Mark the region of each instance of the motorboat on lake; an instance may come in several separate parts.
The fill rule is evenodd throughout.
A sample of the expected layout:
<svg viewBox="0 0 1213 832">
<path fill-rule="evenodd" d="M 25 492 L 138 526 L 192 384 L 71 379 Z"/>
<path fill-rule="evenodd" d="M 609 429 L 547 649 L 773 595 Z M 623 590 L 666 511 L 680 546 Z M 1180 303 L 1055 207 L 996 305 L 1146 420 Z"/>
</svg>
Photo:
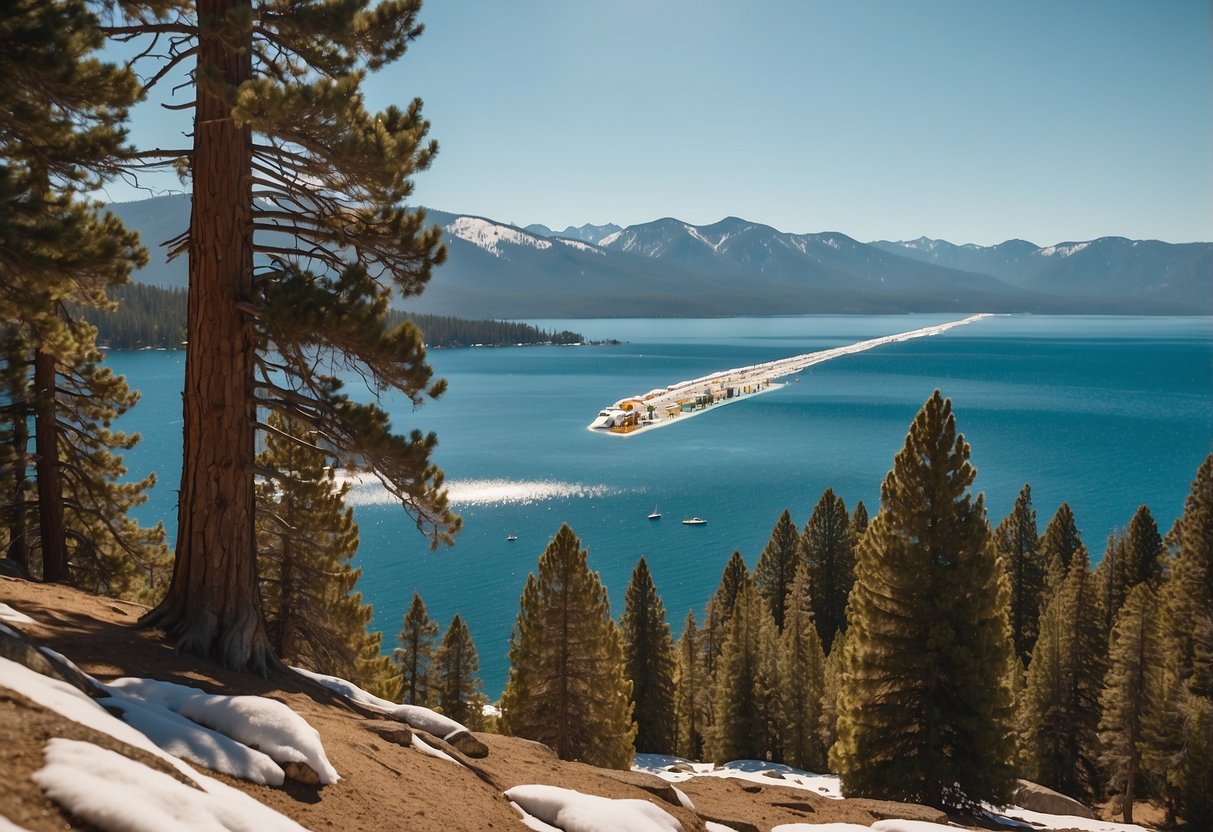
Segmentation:
<svg viewBox="0 0 1213 832">
<path fill-rule="evenodd" d="M 693 518 L 688 518 L 681 521 L 683 525 L 706 525 L 707 521 L 698 517 L 691 517 Z"/>
<path fill-rule="evenodd" d="M 512 534 L 507 536 L 506 541 L 508 542 L 512 542 L 518 540 L 517 535 Z"/>
</svg>

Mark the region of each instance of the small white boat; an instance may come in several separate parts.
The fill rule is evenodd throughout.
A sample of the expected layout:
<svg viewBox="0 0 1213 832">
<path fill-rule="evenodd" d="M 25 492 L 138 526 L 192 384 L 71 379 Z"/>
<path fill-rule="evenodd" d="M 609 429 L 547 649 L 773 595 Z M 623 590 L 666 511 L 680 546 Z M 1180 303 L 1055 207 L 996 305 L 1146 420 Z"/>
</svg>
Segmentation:
<svg viewBox="0 0 1213 832">
<path fill-rule="evenodd" d="M 707 521 L 698 517 L 691 517 L 693 518 L 684 519 L 681 521 L 683 525 L 706 525 Z"/>
<path fill-rule="evenodd" d="M 518 539 L 516 535 L 511 534 L 507 536 L 506 540 L 508 541 L 506 542 L 512 542 L 517 540 Z"/>
<path fill-rule="evenodd" d="M 648 520 L 659 520 L 662 516 L 655 505 L 653 510 L 648 516 Z"/>
</svg>

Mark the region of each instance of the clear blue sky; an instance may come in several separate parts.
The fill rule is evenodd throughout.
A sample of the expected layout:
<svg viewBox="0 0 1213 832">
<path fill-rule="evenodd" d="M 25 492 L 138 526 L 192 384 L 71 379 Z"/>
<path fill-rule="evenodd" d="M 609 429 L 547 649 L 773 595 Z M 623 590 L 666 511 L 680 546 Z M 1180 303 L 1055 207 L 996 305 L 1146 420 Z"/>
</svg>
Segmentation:
<svg viewBox="0 0 1213 832">
<path fill-rule="evenodd" d="M 556 0 L 429 0 L 422 12 L 427 29 L 402 60 L 369 79 L 368 103 L 375 108 L 421 96 L 441 151 L 432 169 L 416 178 L 416 202 L 444 210 L 477 214 L 516 224 L 640 223 L 668 215 L 701 225 L 732 214 L 794 232 L 840 231 L 862 240 L 931 237 L 986 245 L 1019 236 L 1042 245 L 1112 235 L 1180 242 L 1213 239 L 1213 27 L 1207 0 L 1101 0 L 948 2 L 624 0 L 608 3 Z M 140 194 L 113 188 L 115 200 Z M 153 125 L 135 124 L 135 138 Z"/>
</svg>

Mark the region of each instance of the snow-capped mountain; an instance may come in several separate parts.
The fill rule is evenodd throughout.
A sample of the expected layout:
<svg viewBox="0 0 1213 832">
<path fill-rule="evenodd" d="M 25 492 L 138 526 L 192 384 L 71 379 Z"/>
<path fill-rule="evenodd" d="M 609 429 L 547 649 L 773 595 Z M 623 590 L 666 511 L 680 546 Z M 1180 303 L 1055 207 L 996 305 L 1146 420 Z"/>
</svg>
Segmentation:
<svg viewBox="0 0 1213 832">
<path fill-rule="evenodd" d="M 1016 239 L 991 247 L 957 245 L 941 240 L 863 243 L 839 232 L 792 234 L 734 216 L 700 227 L 671 217 L 631 226 L 580 226 L 555 235 L 539 225 L 524 228 L 482 217 L 428 210 L 426 220 L 443 228 L 448 257 L 421 296 L 408 301 L 414 311 L 470 317 L 511 318 L 838 313 L 893 313 L 911 311 L 1016 311 L 1094 313 L 1213 313 L 1213 243 L 1177 244 L 1109 238 L 1044 247 Z M 173 237 L 188 225 L 189 197 L 175 196 L 109 206 L 150 246 L 152 261 L 134 279 L 159 285 L 182 286 L 187 282 L 185 257 L 166 264 L 157 242 Z M 598 242 L 579 240 L 568 231 L 584 233 Z"/>
<path fill-rule="evenodd" d="M 1191 311 L 1207 312 L 1213 309 L 1213 245 L 1206 243 L 1171 244 L 1154 240 L 1133 241 L 1122 237 L 1104 237 L 1089 241 L 1068 241 L 1045 247 L 1021 240 L 1010 240 L 994 246 L 959 245 L 923 237 L 912 241 L 876 241 L 871 245 L 899 255 L 942 266 L 986 273 L 1022 289 L 1051 294 L 1136 298 L 1150 302 L 1190 306 Z"/>
</svg>

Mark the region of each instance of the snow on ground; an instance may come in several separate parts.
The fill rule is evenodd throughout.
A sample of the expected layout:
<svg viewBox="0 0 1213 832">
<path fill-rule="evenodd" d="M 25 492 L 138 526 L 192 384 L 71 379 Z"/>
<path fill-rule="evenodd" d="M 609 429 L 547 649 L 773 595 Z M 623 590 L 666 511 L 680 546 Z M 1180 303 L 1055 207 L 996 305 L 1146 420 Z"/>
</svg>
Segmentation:
<svg viewBox="0 0 1213 832">
<path fill-rule="evenodd" d="M 30 832 L 24 827 L 18 826 L 2 815 L 0 815 L 0 832 Z"/>
<path fill-rule="evenodd" d="M 637 754 L 631 769 L 651 773 L 673 783 L 680 783 L 697 776 L 707 776 L 740 779 L 767 785 L 785 785 L 806 790 L 827 798 L 838 799 L 842 797 L 837 776 L 817 774 L 779 764 L 756 761 L 734 761 L 720 767 L 710 763 L 693 762 L 683 758 L 665 755 Z M 778 779 L 764 773 L 769 771 L 779 773 L 783 779 Z M 691 770 L 670 771 L 671 766 Z"/>
<path fill-rule="evenodd" d="M 339 677 L 331 676 L 293 667 L 295 671 L 325 686 L 352 701 L 388 716 L 395 720 L 448 741 L 458 733 L 470 733 L 464 725 L 430 709 L 414 705 L 398 704 L 371 694 L 350 682 Z"/>
<path fill-rule="evenodd" d="M 564 832 L 616 832 L 623 829 L 632 832 L 682 832 L 681 824 L 671 815 L 648 801 L 637 799 L 612 799 L 547 785 L 518 785 L 504 792 L 509 800 L 519 805 L 526 814 Z"/>
<path fill-rule="evenodd" d="M 336 783 L 340 777 L 326 757 L 318 731 L 283 703 L 263 697 L 208 694 L 196 688 L 162 681 L 127 677 L 113 681 L 108 687 L 124 695 L 149 704 L 158 705 L 248 746 L 254 746 L 279 764 L 304 763 L 318 774 L 320 784 Z"/>
<path fill-rule="evenodd" d="M 235 790 L 211 792 L 198 790 L 120 754 L 89 743 L 52 737 L 45 748 L 46 765 L 32 775 L 32 779 L 71 814 L 107 832 L 300 832 L 304 827 Z M 233 799 L 234 794 L 246 799 Z"/>
<path fill-rule="evenodd" d="M 0 620 L 8 621 L 14 623 L 36 623 L 31 617 L 17 610 L 5 603 L 0 603 Z"/>
<path fill-rule="evenodd" d="M 705 826 L 706 832 L 736 832 L 736 830 L 722 823 L 711 821 L 706 821 Z"/>
<path fill-rule="evenodd" d="M 550 241 L 518 229 L 501 225 L 478 217 L 460 216 L 446 226 L 445 230 L 451 235 L 465 240 L 500 258 L 503 254 L 500 243 L 532 247 L 539 250 L 549 249 L 553 245 Z"/>
<path fill-rule="evenodd" d="M 680 783 L 695 777 L 706 776 L 743 779 L 769 786 L 779 785 L 806 790 L 830 799 L 843 799 L 839 779 L 836 775 L 810 773 L 781 764 L 753 760 L 733 761 L 722 766 L 692 761 L 676 756 L 637 753 L 631 770 L 654 774 L 671 783 Z M 1138 825 L 1063 815 L 1050 815 L 1013 806 L 998 808 L 986 805 L 986 809 L 994 820 L 1011 827 L 1026 823 L 1037 829 L 1080 830 L 1084 832 L 1150 832 L 1147 828 Z M 882 832 L 936 832 L 941 829 L 953 829 L 918 821 L 881 821 L 870 828 Z M 852 824 L 784 824 L 772 832 L 855 832 L 869 828 Z M 763 772 L 778 772 L 783 779 L 774 778 Z M 897 823 L 901 826 L 881 826 L 880 823 Z"/>
<path fill-rule="evenodd" d="M 1012 806 L 997 810 L 986 807 L 993 815 L 1030 824 L 1036 828 L 1081 830 L 1085 832 L 1149 832 L 1148 828 L 1135 824 L 1129 824 L 1077 816 L 1046 814 Z"/>
<path fill-rule="evenodd" d="M 453 757 L 440 749 L 433 747 L 420 738 L 418 735 L 414 734 L 411 741 L 412 747 L 423 753 L 433 757 L 451 762 L 461 767 L 466 767 Z"/>
<path fill-rule="evenodd" d="M 223 734 L 204 727 L 163 706 L 120 695 L 101 700 L 103 705 L 121 712 L 123 721 L 140 731 L 162 749 L 174 756 L 230 776 L 265 785 L 281 786 L 286 778 L 283 770 L 272 758 Z"/>
<path fill-rule="evenodd" d="M 858 824 L 841 822 L 819 824 L 801 823 L 780 824 L 772 828 L 771 832 L 872 832 L 872 828 Z M 955 828 L 949 827 L 950 832 L 955 832 Z"/>
</svg>

